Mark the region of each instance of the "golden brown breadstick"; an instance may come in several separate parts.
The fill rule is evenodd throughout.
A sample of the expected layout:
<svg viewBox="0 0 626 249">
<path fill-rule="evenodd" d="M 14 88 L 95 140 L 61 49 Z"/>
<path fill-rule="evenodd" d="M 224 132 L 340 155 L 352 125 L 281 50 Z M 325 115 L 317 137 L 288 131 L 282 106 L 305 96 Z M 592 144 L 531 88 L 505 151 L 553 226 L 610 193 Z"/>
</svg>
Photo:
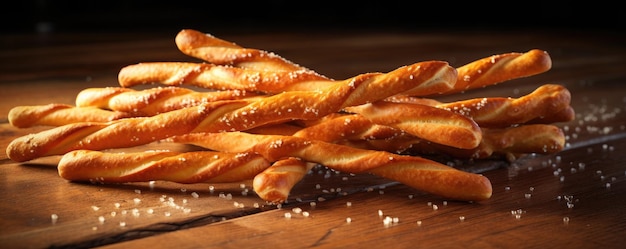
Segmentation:
<svg viewBox="0 0 626 249">
<path fill-rule="evenodd" d="M 237 90 L 211 91 L 204 92 L 178 87 L 156 87 L 138 91 L 129 88 L 115 87 L 107 87 L 105 88 L 88 88 L 81 91 L 76 98 L 76 105 L 80 107 L 92 106 L 110 110 L 132 113 L 135 116 L 151 116 L 162 113 L 187 107 L 200 105 L 201 104 L 215 101 L 241 99 L 246 98 L 257 97 L 260 95 L 252 92 Z"/>
<path fill-rule="evenodd" d="M 402 103 L 377 102 L 355 107 L 350 107 L 346 110 L 354 112 L 359 112 L 368 117 L 373 122 L 360 128 L 371 127 L 374 123 L 394 127 L 430 141 L 461 148 L 472 148 L 477 146 L 480 141 L 480 131 L 477 125 L 471 120 L 461 115 L 433 107 L 422 105 L 411 105 Z M 211 101 L 222 99 L 232 99 L 243 98 L 249 95 L 244 91 L 237 91 L 197 92 L 188 89 L 175 87 L 160 87 L 139 91 L 120 91 L 118 95 L 107 94 L 108 102 L 107 108 L 120 111 L 131 112 L 137 116 L 149 116 L 190 106 L 194 106 Z M 107 102 L 96 98 L 101 88 L 90 88 L 82 91 L 77 98 L 77 103 L 86 105 L 90 103 L 80 103 L 88 99 L 93 102 Z M 259 95 L 250 94 L 251 97 Z M 353 118 L 346 121 L 359 119 Z M 378 130 L 384 129 L 379 126 Z"/>
<path fill-rule="evenodd" d="M 479 144 L 482 136 L 480 128 L 474 121 L 462 115 L 434 107 L 423 105 L 380 101 L 372 103 L 344 108 L 357 114 L 335 114 L 330 117 L 324 117 L 321 121 L 307 126 L 293 133 L 294 136 L 302 137 L 330 142 L 347 139 L 351 140 L 358 139 L 386 139 L 407 133 L 425 140 L 460 148 L 474 148 Z"/>
<path fill-rule="evenodd" d="M 481 127 L 505 127 L 527 123 L 535 123 L 540 122 L 545 123 L 562 122 L 571 121 L 573 118 L 573 110 L 570 105 L 571 95 L 568 89 L 561 85 L 551 84 L 545 84 L 540 86 L 532 92 L 524 96 L 517 98 L 494 97 L 470 99 L 446 103 L 439 102 L 435 100 L 422 98 L 415 98 L 404 96 L 393 96 L 385 100 L 401 103 L 407 103 L 426 104 L 431 105 L 470 117 L 473 120 Z"/>
<path fill-rule="evenodd" d="M 141 84 L 148 84 L 157 83 L 171 86 L 184 85 L 191 85 L 214 90 L 235 90 L 258 91 L 270 94 L 281 93 L 287 91 L 324 91 L 328 88 L 336 85 L 337 81 L 326 79 L 311 71 L 264 71 L 220 66 L 202 63 L 178 62 L 151 62 L 131 65 L 125 67 L 120 70 L 118 77 L 120 85 L 124 87 L 129 87 Z M 404 90 L 401 94 L 412 95 L 429 95 L 446 92 L 454 88 L 455 81 L 444 84 L 436 81 L 417 84 L 412 88 Z M 370 78 L 388 78 L 385 80 L 396 80 L 391 78 L 398 74 L 366 73 L 350 79 L 355 81 Z M 401 67 L 395 70 L 401 70 L 406 67 L 410 71 L 418 70 L 422 66 L 428 66 L 423 62 Z M 456 78 L 456 70 L 452 69 Z"/>
<path fill-rule="evenodd" d="M 278 71 L 292 71 L 309 70 L 286 59 L 273 53 L 257 49 L 249 48 L 244 48 L 232 42 L 219 39 L 212 35 L 203 33 L 192 29 L 183 29 L 176 35 L 175 42 L 180 51 L 188 55 L 205 61 L 213 64 L 224 65 L 257 70 Z"/>
<path fill-rule="evenodd" d="M 569 91 L 564 87 L 560 85 L 550 84 L 546 84 L 539 87 L 531 93 L 516 99 L 514 98 L 483 98 L 460 101 L 448 104 L 442 104 L 437 107 L 453 111 L 470 117 L 482 127 L 505 127 L 513 125 L 525 123 L 537 118 L 549 116 L 559 112 L 567 108 L 570 104 L 571 96 Z"/>
<path fill-rule="evenodd" d="M 58 172 L 62 178 L 73 181 L 88 181 L 104 183 L 146 182 L 156 180 L 161 180 L 187 184 L 208 182 L 217 183 L 224 183 L 241 181 L 250 179 L 270 166 L 269 162 L 259 155 L 254 153 L 231 153 L 208 151 L 181 152 L 163 151 L 152 151 L 125 153 L 109 153 L 85 150 L 76 150 L 65 154 L 61 159 L 58 165 Z"/>
<path fill-rule="evenodd" d="M 496 84 L 513 79 L 535 75 L 549 70 L 552 66 L 552 62 L 549 54 L 545 51 L 537 49 L 533 49 L 523 53 L 519 53 L 515 52 L 495 55 L 474 61 L 457 68 L 458 74 L 458 78 L 456 86 L 454 90 L 446 92 L 447 94 L 460 92 Z"/>
<path fill-rule="evenodd" d="M 478 147 L 471 149 L 461 149 L 429 142 L 415 138 L 411 140 L 410 136 L 401 137 L 384 140 L 373 140 L 365 141 L 367 145 L 360 144 L 366 148 L 377 149 L 383 149 L 392 151 L 397 150 L 401 150 L 406 153 L 423 155 L 428 154 L 444 155 L 456 158 L 475 159 L 482 159 L 494 157 L 503 157 L 512 162 L 517 156 L 531 153 L 542 154 L 552 154 L 563 150 L 565 143 L 565 137 L 563 131 L 558 127 L 554 125 L 544 124 L 529 124 L 515 127 L 501 128 L 483 128 L 483 139 Z"/>
<path fill-rule="evenodd" d="M 394 103 L 382 101 L 356 106 L 344 108 L 349 111 L 360 114 L 376 124 L 384 125 L 396 128 L 423 139 L 437 143 L 459 148 L 469 149 L 474 148 L 480 143 L 482 134 L 479 127 L 472 119 L 456 113 L 442 109 L 425 105 L 400 103 Z"/>
<path fill-rule="evenodd" d="M 103 88 L 88 88 L 81 91 L 77 96 L 75 101 L 75 105 L 79 107 L 87 107 L 87 106 L 100 108 L 101 109 L 109 109 L 109 100 L 114 96 L 127 92 L 132 92 L 136 91 L 130 88 L 114 87 L 105 87 Z"/>
<path fill-rule="evenodd" d="M 274 163 L 268 168 L 254 177 L 253 184 L 253 188 L 259 197 L 269 202 L 276 203 L 281 203 L 288 199 L 291 189 L 316 165 L 313 163 L 309 163 L 298 158 L 290 157 L 285 159 L 282 159 Z"/>
<path fill-rule="evenodd" d="M 257 49 L 244 48 L 232 42 L 226 41 L 198 31 L 189 29 L 184 29 L 177 34 L 176 43 L 179 49 L 186 54 L 219 65 L 231 65 L 237 67 L 260 70 L 281 71 L 291 71 L 308 70 L 278 55 Z M 551 68 L 551 58 L 547 52 L 537 49 L 533 49 L 523 53 L 518 52 L 499 54 L 473 61 L 458 68 L 458 79 L 455 89 L 444 93 L 454 93 L 500 83 L 508 80 L 530 76 L 544 72 Z M 417 91 L 414 95 L 425 95 Z"/>
<path fill-rule="evenodd" d="M 57 155 L 78 149 L 86 149 L 97 150 L 128 147 L 145 144 L 171 136 L 195 132 L 241 131 L 268 124 L 284 122 L 296 119 L 316 119 L 338 111 L 348 106 L 357 105 L 380 100 L 423 84 L 432 85 L 447 85 L 456 78 L 455 70 L 444 62 L 430 61 L 402 67 L 387 74 L 365 74 L 341 81 L 324 91 L 312 92 L 297 91 L 286 92 L 259 99 L 249 100 L 217 101 L 164 113 L 152 117 L 124 119 L 107 123 L 75 123 L 28 135 L 13 140 L 6 149 L 7 154 L 13 161 L 25 161 L 44 156 Z"/>
<path fill-rule="evenodd" d="M 268 135 L 255 135 L 243 132 L 223 132 L 219 133 L 195 133 L 172 137 L 171 140 L 175 142 L 192 144 L 216 151 L 233 152 L 255 152 L 261 154 L 270 161 L 276 161 L 286 157 L 298 157 L 306 161 L 318 163 L 333 169 L 348 173 L 370 173 L 401 182 L 411 187 L 447 198 L 458 200 L 478 201 L 490 198 L 492 192 L 490 180 L 481 175 L 461 171 L 420 157 L 400 155 L 383 151 L 364 150 L 340 145 L 290 136 Z"/>
<path fill-rule="evenodd" d="M 9 111 L 8 118 L 9 121 L 12 126 L 20 128 L 25 128 L 35 126 L 59 126 L 79 122 L 106 122 L 123 118 L 132 117 L 131 113 L 108 111 L 93 107 L 76 107 L 71 105 L 61 104 L 46 104 L 48 105 L 26 106 L 16 106 Z"/>
<path fill-rule="evenodd" d="M 385 139 L 400 135 L 404 131 L 388 126 L 375 124 L 371 121 L 363 116 L 358 114 L 344 114 L 336 113 L 323 117 L 317 122 L 312 122 L 295 130 L 290 134 L 281 134 L 284 135 L 291 135 L 304 138 L 319 140 L 327 142 L 334 142 L 346 139 L 364 140 L 375 139 Z M 269 134 L 282 135 L 278 133 L 257 133 L 260 134 Z"/>
<path fill-rule="evenodd" d="M 203 63 L 181 62 L 147 62 L 127 66 L 121 69 L 118 75 L 119 84 L 123 87 L 130 87 L 143 84 L 161 84 L 171 86 L 190 85 L 208 89 L 219 90 L 234 90 L 257 91 L 268 93 L 279 93 L 284 91 L 321 89 L 333 84 L 334 82 L 320 76 L 316 73 L 312 71 L 272 71 L 248 69 Z"/>
</svg>

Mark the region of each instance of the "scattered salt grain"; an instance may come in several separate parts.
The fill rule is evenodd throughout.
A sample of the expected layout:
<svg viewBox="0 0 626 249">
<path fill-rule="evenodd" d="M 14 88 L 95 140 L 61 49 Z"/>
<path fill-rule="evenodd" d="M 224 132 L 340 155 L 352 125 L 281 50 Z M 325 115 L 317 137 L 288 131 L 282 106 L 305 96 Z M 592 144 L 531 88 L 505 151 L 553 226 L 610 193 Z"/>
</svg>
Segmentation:
<svg viewBox="0 0 626 249">
<path fill-rule="evenodd" d="M 52 224 L 56 224 L 58 220 L 58 218 L 59 218 L 57 214 L 51 214 L 51 220 Z"/>
</svg>

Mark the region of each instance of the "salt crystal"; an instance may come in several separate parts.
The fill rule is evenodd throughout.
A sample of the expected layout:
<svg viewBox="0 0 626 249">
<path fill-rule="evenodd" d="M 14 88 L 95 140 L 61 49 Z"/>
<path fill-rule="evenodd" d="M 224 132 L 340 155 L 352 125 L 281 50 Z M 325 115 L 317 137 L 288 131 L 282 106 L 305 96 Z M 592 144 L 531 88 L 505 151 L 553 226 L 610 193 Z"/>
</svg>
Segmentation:
<svg viewBox="0 0 626 249">
<path fill-rule="evenodd" d="M 56 224 L 56 223 L 58 219 L 59 218 L 57 214 L 52 214 L 51 216 L 51 220 L 52 224 Z"/>
</svg>

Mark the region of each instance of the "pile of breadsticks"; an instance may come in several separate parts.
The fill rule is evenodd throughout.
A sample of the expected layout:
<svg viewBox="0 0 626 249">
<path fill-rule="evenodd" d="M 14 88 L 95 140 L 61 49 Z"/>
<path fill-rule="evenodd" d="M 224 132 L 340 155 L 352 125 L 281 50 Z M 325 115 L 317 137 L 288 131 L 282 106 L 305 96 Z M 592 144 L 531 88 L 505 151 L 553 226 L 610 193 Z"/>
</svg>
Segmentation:
<svg viewBox="0 0 626 249">
<path fill-rule="evenodd" d="M 89 88 L 78 93 L 75 105 L 59 104 L 14 107 L 9 114 L 9 121 L 14 127 L 54 126 L 47 130 L 17 138 L 5 150 L 10 159 L 21 162 L 52 155 L 62 155 L 58 168 L 60 176 L 68 180 L 104 183 L 146 182 L 159 180 L 185 183 L 253 181 L 253 189 L 265 201 L 279 203 L 286 200 L 292 187 L 301 180 L 314 165 L 321 165 L 341 172 L 374 174 L 445 198 L 474 201 L 489 199 L 492 193 L 491 182 L 484 176 L 463 171 L 426 158 L 434 154 L 466 159 L 500 157 L 511 160 L 528 153 L 550 154 L 562 150 L 565 142 L 563 132 L 553 123 L 573 120 L 569 90 L 559 85 L 547 84 L 520 98 L 490 97 L 444 103 L 427 96 L 457 93 L 547 71 L 552 66 L 548 53 L 538 50 L 489 56 L 454 69 L 445 61 L 426 61 L 400 67 L 388 73 L 366 73 L 342 80 L 334 80 L 291 62 L 271 52 L 243 47 L 194 30 L 182 30 L 174 40 L 180 51 L 204 62 L 151 62 L 125 66 L 119 73 L 119 87 Z M 196 145 L 204 149 L 184 152 L 165 150 L 120 153 L 110 149 L 135 147 L 159 141 Z M 155 84 L 159 86 L 140 90 L 131 88 L 141 84 Z M 191 90 L 198 87 L 207 91 Z"/>
</svg>

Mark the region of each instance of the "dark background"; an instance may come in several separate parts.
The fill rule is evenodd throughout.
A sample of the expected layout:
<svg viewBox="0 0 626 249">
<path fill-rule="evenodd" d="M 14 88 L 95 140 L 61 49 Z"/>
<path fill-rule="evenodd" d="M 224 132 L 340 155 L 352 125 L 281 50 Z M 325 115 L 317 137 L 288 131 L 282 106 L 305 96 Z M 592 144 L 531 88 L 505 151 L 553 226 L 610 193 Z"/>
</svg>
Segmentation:
<svg viewBox="0 0 626 249">
<path fill-rule="evenodd" d="M 154 31 L 174 33 L 183 28 L 191 28 L 216 32 L 257 32 L 325 29 L 343 30 L 376 29 L 411 31 L 434 30 L 481 30 L 488 29 L 517 30 L 521 29 L 542 30 L 598 31 L 615 33 L 622 32 L 622 26 L 626 23 L 622 9 L 617 3 L 611 4 L 597 1 L 593 2 L 587 1 L 580 2 L 568 1 L 562 4 L 548 2 L 510 1 L 492 2 L 398 1 L 386 0 L 373 2 L 361 1 L 351 2 L 322 0 L 318 1 L 285 1 L 275 0 L 251 2 L 241 1 L 190 1 L 186 0 L 166 1 L 129 1 L 113 0 L 107 1 L 28 0 L 24 1 L 4 2 L 1 12 L 1 32 L 7 34 L 25 33 L 102 32 L 145 32 Z"/>
</svg>

